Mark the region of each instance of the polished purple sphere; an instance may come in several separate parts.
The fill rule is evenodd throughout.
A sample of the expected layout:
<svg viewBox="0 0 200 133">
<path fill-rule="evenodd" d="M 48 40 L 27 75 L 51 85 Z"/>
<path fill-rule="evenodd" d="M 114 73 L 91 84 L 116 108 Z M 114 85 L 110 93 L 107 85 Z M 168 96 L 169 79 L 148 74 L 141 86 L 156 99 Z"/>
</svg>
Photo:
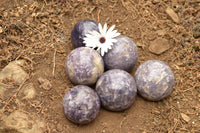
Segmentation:
<svg viewBox="0 0 200 133">
<path fill-rule="evenodd" d="M 81 47 L 74 49 L 68 56 L 65 64 L 66 72 L 70 80 L 75 84 L 87 85 L 91 85 L 95 84 L 98 78 L 103 74 L 104 70 L 104 65 L 102 57 L 94 50 L 90 48 L 86 47 Z"/>
<path fill-rule="evenodd" d="M 138 91 L 139 94 L 146 99 L 152 101 L 158 101 L 166 97 L 172 92 L 174 83 L 174 75 L 171 69 L 168 65 L 161 61 L 155 60 L 149 60 L 140 65 L 137 69 L 135 73 L 135 80 L 137 85 Z"/>
<path fill-rule="evenodd" d="M 96 91 L 100 98 L 102 106 L 107 109 L 111 111 L 121 111 L 126 109 L 130 107 L 133 103 L 136 97 L 137 91 L 136 84 L 134 78 L 127 72 L 123 70 L 117 69 L 113 69 L 104 73 L 99 79 L 96 84 Z"/>
<path fill-rule="evenodd" d="M 75 48 L 85 46 L 84 42 L 83 44 L 83 39 L 88 32 L 89 34 L 89 31 L 93 31 L 94 30 L 98 31 L 98 23 L 96 21 L 87 19 L 86 20 L 78 21 L 80 22 L 76 23 L 71 33 L 71 41 L 74 47 Z"/>
<path fill-rule="evenodd" d="M 99 98 L 97 94 L 94 90 L 89 87 L 82 85 L 77 85 L 69 90 L 64 96 L 63 101 L 63 106 L 64 112 L 67 118 L 71 121 L 77 124 L 86 124 L 90 122 L 95 119 L 100 109 L 100 102 Z"/>
<path fill-rule="evenodd" d="M 135 65 L 137 62 L 138 56 L 138 52 L 137 47 L 133 41 L 128 37 L 121 35 L 115 38 L 117 41 L 108 52 L 104 55 L 103 59 L 105 64 L 106 69 L 121 69 L 126 71 L 130 71 Z"/>
</svg>

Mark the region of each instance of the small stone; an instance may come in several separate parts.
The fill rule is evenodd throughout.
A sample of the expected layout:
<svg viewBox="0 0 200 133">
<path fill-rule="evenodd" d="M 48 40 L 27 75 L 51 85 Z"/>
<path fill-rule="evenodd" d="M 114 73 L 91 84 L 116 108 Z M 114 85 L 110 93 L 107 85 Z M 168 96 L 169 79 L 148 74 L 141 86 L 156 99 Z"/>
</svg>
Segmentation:
<svg viewBox="0 0 200 133">
<path fill-rule="evenodd" d="M 14 13 L 15 18 L 16 17 L 19 17 L 20 16 L 18 12 L 16 13 Z"/>
<path fill-rule="evenodd" d="M 57 131 L 61 132 L 63 129 L 61 124 L 59 122 L 56 127 Z"/>
<path fill-rule="evenodd" d="M 189 122 L 190 121 L 190 117 L 183 113 L 181 113 L 181 116 L 184 121 Z"/>
<path fill-rule="evenodd" d="M 156 110 L 153 110 L 152 113 L 156 114 L 160 114 L 160 111 Z"/>
<path fill-rule="evenodd" d="M 19 95 L 20 93 L 20 96 L 24 97 L 21 99 L 31 99 L 35 97 L 36 93 L 36 91 L 33 85 L 33 83 L 27 83 L 29 84 L 25 84 L 20 91 Z"/>
<path fill-rule="evenodd" d="M 153 41 L 151 43 L 149 47 L 150 52 L 154 53 L 155 54 L 159 54 L 157 55 L 161 54 L 169 49 L 170 47 L 169 41 L 163 38 L 158 38 Z"/>
<path fill-rule="evenodd" d="M 16 131 L 16 132 L 25 133 L 43 133 L 45 128 L 45 123 L 38 118 L 29 116 L 29 115 L 23 112 L 17 110 L 13 112 L 8 116 L 5 116 L 5 115 L 2 117 L 3 121 L 3 126 L 2 126 L 4 130 L 12 129 Z"/>
<path fill-rule="evenodd" d="M 145 46 L 145 45 L 139 42 L 138 43 L 137 41 L 136 46 L 144 48 Z"/>
<path fill-rule="evenodd" d="M 23 9 L 20 8 L 18 11 L 21 16 L 23 13 Z"/>
<path fill-rule="evenodd" d="M 53 24 L 54 28 L 57 28 L 61 25 L 59 23 L 54 25 Z"/>
<path fill-rule="evenodd" d="M 3 69 L 0 73 L 0 80 L 2 80 L 7 78 L 12 79 L 15 83 L 19 85 L 20 84 L 28 77 L 28 74 L 22 69 L 21 64 L 22 66 L 25 61 L 23 60 L 17 60 L 19 61 L 15 61 L 10 63 L 4 68 Z"/>
<path fill-rule="evenodd" d="M 0 29 L 0 35 L 3 31 L 3 28 L 1 26 Z"/>
<path fill-rule="evenodd" d="M 5 18 L 8 16 L 8 12 L 4 12 L 3 15 Z"/>
<path fill-rule="evenodd" d="M 33 12 L 34 8 L 32 7 L 30 7 L 29 10 L 31 12 Z"/>
<path fill-rule="evenodd" d="M 36 17 L 36 13 L 32 13 L 31 17 L 32 15 L 32 17 Z"/>
<path fill-rule="evenodd" d="M 38 12 L 36 15 L 36 17 L 48 17 L 49 13 L 47 12 Z"/>
<path fill-rule="evenodd" d="M 156 33 L 160 36 L 164 36 L 166 33 L 166 31 L 162 30 L 157 30 Z"/>
<path fill-rule="evenodd" d="M 169 16 L 175 23 L 179 23 L 180 21 L 179 17 L 178 16 L 172 9 L 168 7 L 165 11 Z"/>
<path fill-rule="evenodd" d="M 153 0 L 152 3 L 155 4 L 159 3 L 161 1 L 159 0 Z"/>
<path fill-rule="evenodd" d="M 38 87 L 45 89 L 46 90 L 50 90 L 52 86 L 50 82 L 48 81 L 50 80 L 44 79 L 41 77 L 39 77 L 38 80 L 40 84 L 40 86 Z"/>
</svg>

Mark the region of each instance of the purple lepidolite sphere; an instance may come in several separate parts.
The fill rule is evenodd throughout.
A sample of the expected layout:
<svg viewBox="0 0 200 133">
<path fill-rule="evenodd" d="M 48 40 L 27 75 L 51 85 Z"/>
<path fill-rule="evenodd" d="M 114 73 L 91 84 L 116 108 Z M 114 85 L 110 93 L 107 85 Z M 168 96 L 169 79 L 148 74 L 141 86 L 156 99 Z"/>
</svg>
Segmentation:
<svg viewBox="0 0 200 133">
<path fill-rule="evenodd" d="M 74 84 L 91 85 L 95 84 L 98 78 L 103 74 L 104 70 L 104 65 L 102 57 L 94 50 L 90 48 L 84 47 L 80 47 L 75 49 L 68 55 L 65 66 L 67 74 L 69 78 Z"/>
<path fill-rule="evenodd" d="M 85 46 L 84 42 L 83 44 L 83 39 L 88 32 L 89 34 L 89 31 L 93 31 L 94 30 L 98 31 L 98 24 L 97 22 L 92 20 L 86 19 L 87 20 L 78 21 L 80 22 L 76 23 L 71 33 L 71 39 L 72 43 L 75 48 L 83 46 Z"/>
<path fill-rule="evenodd" d="M 126 109 L 130 107 L 134 101 L 136 97 L 137 91 L 136 84 L 134 78 L 127 72 L 123 70 L 117 69 L 113 69 L 104 73 L 99 79 L 96 84 L 96 91 L 99 96 L 100 100 L 103 107 L 111 111 L 121 111 Z"/>
<path fill-rule="evenodd" d="M 94 90 L 87 86 L 83 85 L 77 85 L 69 90 L 64 96 L 63 101 L 63 106 L 64 112 L 67 118 L 73 122 L 77 124 L 86 124 L 90 122 L 95 119 L 100 109 L 100 100 L 97 94 Z"/>
<path fill-rule="evenodd" d="M 126 71 L 130 71 L 135 65 L 137 62 L 138 56 L 138 52 L 137 47 L 133 41 L 128 37 L 121 35 L 115 38 L 117 41 L 108 52 L 108 53 L 105 54 L 103 58 L 105 65 L 106 69 L 121 69 Z"/>
<path fill-rule="evenodd" d="M 138 92 L 140 95 L 148 100 L 153 101 L 158 101 L 166 97 L 172 92 L 174 83 L 174 77 L 173 73 L 171 69 L 168 65 L 161 61 L 155 60 L 149 60 L 140 65 L 137 69 L 135 73 L 135 79 L 137 86 Z"/>
</svg>

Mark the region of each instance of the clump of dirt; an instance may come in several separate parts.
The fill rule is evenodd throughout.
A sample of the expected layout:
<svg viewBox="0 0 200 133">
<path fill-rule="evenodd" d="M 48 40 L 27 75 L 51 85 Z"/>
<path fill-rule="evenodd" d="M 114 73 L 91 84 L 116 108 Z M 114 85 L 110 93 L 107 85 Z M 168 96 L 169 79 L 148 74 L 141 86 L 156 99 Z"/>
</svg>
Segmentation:
<svg viewBox="0 0 200 133">
<path fill-rule="evenodd" d="M 5 98 L 0 97 L 0 116 L 8 116 L 17 110 L 30 114 L 33 118 L 41 118 L 45 124 L 45 132 L 117 132 L 139 132 L 147 133 L 156 132 L 200 132 L 200 47 L 199 26 L 200 8 L 200 4 L 198 1 L 180 0 L 162 0 L 132 0 L 128 1 L 124 0 L 114 0 L 110 1 L 104 0 L 86 0 L 68 1 L 62 0 L 58 1 L 50 0 L 17 0 L 13 1 L 5 0 L 0 5 L 0 70 L 6 67 L 10 62 L 18 60 L 25 60 L 25 63 L 21 66 L 29 76 L 23 83 L 19 85 L 10 80 L 5 80 L 0 83 L 9 88 L 13 89 L 11 95 Z M 63 113 L 62 104 L 62 99 L 66 91 L 73 85 L 66 76 L 64 66 L 65 60 L 67 56 L 73 48 L 70 39 L 70 34 L 74 24 L 83 19 L 92 19 L 103 24 L 107 22 L 110 26 L 114 24 L 121 34 L 128 36 L 137 44 L 139 51 L 139 59 L 137 65 L 131 73 L 133 75 L 136 68 L 145 61 L 151 59 L 156 59 L 166 62 L 173 70 L 175 77 L 175 81 L 174 90 L 169 97 L 159 102 L 150 102 L 145 100 L 138 96 L 135 102 L 130 109 L 117 113 L 111 112 L 101 109 L 99 115 L 92 123 L 82 126 L 74 124 L 67 120 Z M 162 38 L 169 41 L 169 49 L 159 54 L 155 54 L 149 51 L 150 46 L 157 38 Z M 22 98 L 20 90 L 28 84 L 32 84 L 33 91 L 36 91 L 34 97 L 29 98 Z M 43 89 L 38 81 L 41 77 L 51 84 L 51 89 Z M 14 131 L 17 129 L 6 129 L 0 125 L 0 131 Z M 173 18 L 174 15 L 179 18 Z"/>
</svg>

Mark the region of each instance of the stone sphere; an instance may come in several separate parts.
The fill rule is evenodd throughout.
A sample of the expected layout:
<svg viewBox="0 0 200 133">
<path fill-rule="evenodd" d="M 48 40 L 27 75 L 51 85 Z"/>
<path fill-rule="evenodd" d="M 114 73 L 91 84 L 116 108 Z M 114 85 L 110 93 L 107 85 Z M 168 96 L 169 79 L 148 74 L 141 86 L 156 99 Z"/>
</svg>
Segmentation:
<svg viewBox="0 0 200 133">
<path fill-rule="evenodd" d="M 95 84 L 98 78 L 103 74 L 104 70 L 104 65 L 102 57 L 98 54 L 98 52 L 90 48 L 84 47 L 80 47 L 75 49 L 68 55 L 65 65 L 66 71 L 66 72 L 70 80 L 75 84 L 87 85 L 91 85 Z"/>
<path fill-rule="evenodd" d="M 64 96 L 63 101 L 63 106 L 64 112 L 67 118 L 71 121 L 77 124 L 87 124 L 96 118 L 100 109 L 100 100 L 96 92 L 92 89 L 91 88 L 84 85 L 77 85 L 69 90 Z"/>
<path fill-rule="evenodd" d="M 96 84 L 96 91 L 101 101 L 102 106 L 106 109 L 112 111 L 121 111 L 126 109 L 130 107 L 133 103 L 136 97 L 137 91 L 136 84 L 134 78 L 127 72 L 123 70 L 117 69 L 113 69 L 104 73 L 99 79 Z"/>
<path fill-rule="evenodd" d="M 149 60 L 140 65 L 137 69 L 135 73 L 135 80 L 137 85 L 138 93 L 143 97 L 148 100 L 153 101 L 158 101 L 166 97 L 172 92 L 174 83 L 174 75 L 171 69 L 168 65 L 161 61 L 155 60 Z"/>
<path fill-rule="evenodd" d="M 128 37 L 121 35 L 117 37 L 116 36 L 117 41 L 108 52 L 104 55 L 103 59 L 105 64 L 105 68 L 109 70 L 110 69 L 121 69 L 126 71 L 130 71 L 134 67 L 137 62 L 138 56 L 138 52 L 137 47 L 133 41 Z"/>
<path fill-rule="evenodd" d="M 94 30 L 98 31 L 98 23 L 96 21 L 87 19 L 85 20 L 79 21 L 79 22 L 75 24 L 74 28 L 72 29 L 71 36 L 71 41 L 74 47 L 75 48 L 85 46 L 84 42 L 83 44 L 83 39 L 88 32 L 89 34 L 89 31 L 93 31 Z"/>
</svg>

